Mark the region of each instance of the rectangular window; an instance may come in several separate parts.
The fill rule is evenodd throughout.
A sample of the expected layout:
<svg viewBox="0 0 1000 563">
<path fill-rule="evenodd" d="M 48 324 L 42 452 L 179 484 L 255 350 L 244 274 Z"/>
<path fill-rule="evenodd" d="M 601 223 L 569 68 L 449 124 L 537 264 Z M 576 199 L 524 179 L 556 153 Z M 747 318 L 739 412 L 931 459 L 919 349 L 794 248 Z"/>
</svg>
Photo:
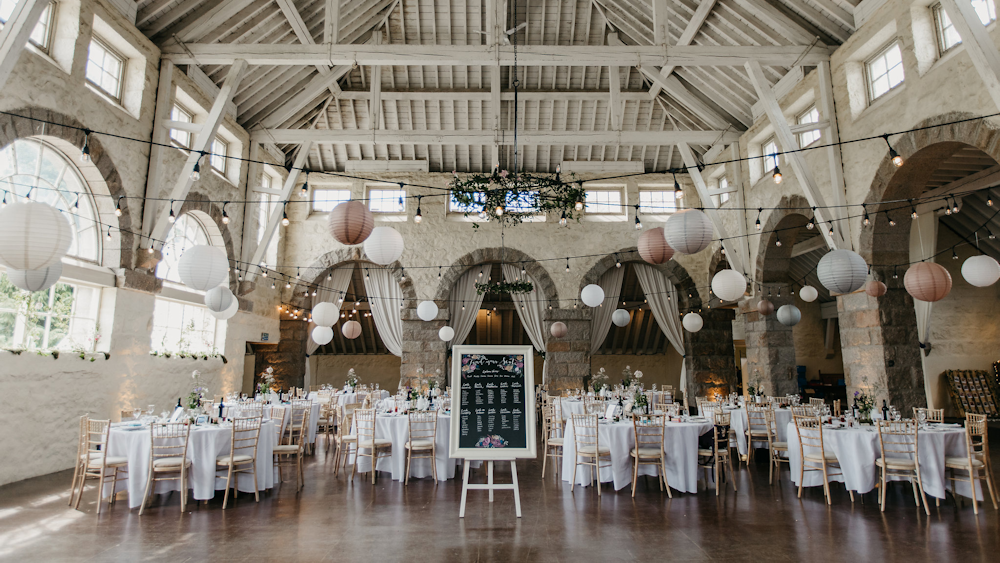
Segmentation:
<svg viewBox="0 0 1000 563">
<path fill-rule="evenodd" d="M 217 340 L 219 323 L 224 321 L 217 321 L 206 307 L 183 302 L 160 298 L 156 298 L 155 302 L 151 340 L 151 349 L 158 352 L 211 353 L 223 347 Z"/>
<path fill-rule="evenodd" d="M 972 0 L 971 2 L 980 19 L 984 26 L 987 25 L 996 20 L 996 10 L 994 0 Z"/>
<path fill-rule="evenodd" d="M 618 189 L 607 190 L 601 189 L 587 189 L 585 193 L 585 212 L 588 214 L 622 214 L 622 190 Z"/>
<path fill-rule="evenodd" d="M 508 202 L 507 206 L 509 211 L 517 213 L 532 213 L 537 212 L 537 207 L 532 202 L 537 195 L 537 191 L 525 191 L 516 193 L 513 198 L 508 197 Z"/>
<path fill-rule="evenodd" d="M 867 62 L 866 67 L 869 90 L 869 101 L 872 102 L 902 84 L 904 80 L 904 69 L 901 58 L 901 51 L 898 43 L 893 43 Z"/>
<path fill-rule="evenodd" d="M 763 175 L 773 170 L 780 165 L 780 160 L 779 149 L 773 136 L 761 145 L 761 149 L 763 157 Z"/>
<path fill-rule="evenodd" d="M 719 190 L 726 190 L 729 188 L 728 184 L 728 180 L 725 176 L 719 179 L 717 186 Z M 719 201 L 720 205 L 725 203 L 729 201 L 731 193 L 720 193 L 719 196 Z"/>
<path fill-rule="evenodd" d="M 217 137 L 213 141 L 211 148 L 210 164 L 212 168 L 220 173 L 220 174 L 225 175 L 227 171 L 228 156 L 229 144 L 225 141 Z"/>
<path fill-rule="evenodd" d="M 51 38 L 51 33 L 54 11 L 54 3 L 50 2 L 44 9 L 37 24 L 29 37 L 30 43 L 47 54 L 49 50 Z M 9 20 L 18 2 L 15 0 L 0 0 L 0 23 L 4 24 Z"/>
<path fill-rule="evenodd" d="M 178 129 L 170 129 L 170 137 L 173 144 L 186 149 L 190 149 L 192 137 L 191 132 Z M 176 104 L 171 108 L 170 120 L 185 123 L 193 123 L 193 114 L 185 109 L 181 106 Z"/>
<path fill-rule="evenodd" d="M 27 294 L 14 286 L 5 274 L 0 274 L 0 347 L 45 350 L 49 349 L 93 351 L 95 345 L 100 338 L 97 323 L 101 292 L 99 288 L 79 284 L 58 283 L 44 291 Z"/>
<path fill-rule="evenodd" d="M 351 200 L 351 191 L 348 189 L 333 189 L 319 188 L 313 187 L 312 211 L 324 213 L 332 211 L 338 204 Z"/>
<path fill-rule="evenodd" d="M 405 213 L 405 200 L 406 192 L 402 189 L 395 189 L 373 188 L 368 191 L 370 211 L 374 213 Z"/>
<path fill-rule="evenodd" d="M 819 129 L 806 131 L 798 134 L 798 139 L 800 148 L 805 147 L 815 142 L 820 139 L 821 134 Z M 813 107 L 797 117 L 797 123 L 800 125 L 815 123 L 819 123 L 819 115 L 817 107 Z"/>
<path fill-rule="evenodd" d="M 475 202 L 467 205 L 460 202 L 455 199 L 454 194 L 453 193 L 449 199 L 449 212 L 456 213 L 463 213 L 478 214 L 483 208 L 482 202 L 485 196 L 480 192 L 474 194 L 473 198 Z"/>
<path fill-rule="evenodd" d="M 646 214 L 668 214 L 673 213 L 677 210 L 674 190 L 670 189 L 668 190 L 640 190 L 639 195 L 640 212 Z"/>
<path fill-rule="evenodd" d="M 91 41 L 89 48 L 86 70 L 86 78 L 88 83 L 117 103 L 121 103 L 124 72 L 126 58 L 95 36 Z"/>
</svg>

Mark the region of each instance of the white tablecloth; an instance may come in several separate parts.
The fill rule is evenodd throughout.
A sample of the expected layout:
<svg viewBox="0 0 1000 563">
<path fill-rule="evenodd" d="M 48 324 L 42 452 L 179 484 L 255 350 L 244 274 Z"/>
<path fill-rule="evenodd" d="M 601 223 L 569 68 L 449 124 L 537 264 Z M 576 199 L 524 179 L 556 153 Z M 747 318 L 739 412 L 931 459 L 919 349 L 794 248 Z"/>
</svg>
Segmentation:
<svg viewBox="0 0 1000 563">
<path fill-rule="evenodd" d="M 823 441 L 826 452 L 835 454 L 841 466 L 843 475 L 829 477 L 831 481 L 844 482 L 847 489 L 862 493 L 872 491 L 879 480 L 880 471 L 874 462 L 881 456 L 877 430 L 871 426 L 861 428 L 823 429 Z M 937 430 L 920 430 L 918 434 L 919 440 L 919 462 L 924 493 L 935 498 L 944 498 L 946 489 L 952 489 L 945 476 L 945 456 L 967 456 L 964 427 Z M 798 436 L 793 422 L 787 424 L 789 455 L 792 482 L 798 485 L 801 460 Z M 803 478 L 803 487 L 822 486 L 822 471 L 805 471 Z M 959 482 L 956 492 L 968 497 L 972 495 L 968 482 Z M 982 489 L 977 485 L 977 498 L 982 500 Z"/>
<path fill-rule="evenodd" d="M 343 392 L 339 392 L 334 396 L 338 406 L 342 406 L 353 403 L 363 403 L 368 394 L 364 393 Z M 378 394 L 379 396 L 374 400 L 378 400 L 387 398 L 391 395 L 388 391 L 383 389 Z"/>
<path fill-rule="evenodd" d="M 405 445 L 409 438 L 409 424 L 407 415 L 385 415 L 380 413 L 376 417 L 376 438 L 383 438 L 392 440 L 392 456 L 380 459 L 377 464 L 377 471 L 391 472 L 393 480 L 400 481 L 404 480 L 406 475 L 406 452 Z M 449 457 L 451 415 L 439 415 L 435 436 L 437 472 L 438 481 L 455 478 L 456 466 L 461 461 Z M 429 458 L 412 459 L 411 478 L 432 477 L 432 470 Z M 363 457 L 359 460 L 357 472 L 367 472 L 371 470 L 371 457 Z M 356 435 L 356 422 L 351 432 Z M 352 454 L 351 463 L 355 461 Z"/>
<path fill-rule="evenodd" d="M 741 455 L 747 455 L 747 450 L 746 436 L 745 432 L 748 426 L 748 417 L 745 407 L 726 411 L 731 413 L 731 427 L 736 435 L 738 450 Z M 776 430 L 777 436 L 776 440 L 780 442 L 787 442 L 787 432 L 788 424 L 792 419 L 791 410 L 786 408 L 774 409 L 775 414 Z M 768 448 L 766 440 L 753 442 L 756 448 Z"/>
<path fill-rule="evenodd" d="M 666 422 L 664 437 L 664 447 L 666 459 L 666 477 L 671 488 L 684 492 L 697 493 L 698 468 L 697 463 L 698 437 L 714 428 L 712 424 L 707 422 Z M 599 423 L 599 445 L 611 449 L 611 467 L 602 467 L 600 471 L 600 482 L 613 482 L 616 490 L 630 486 L 632 477 L 632 459 L 630 452 L 635 445 L 633 423 L 629 422 L 617 422 Z M 564 481 L 573 482 L 575 452 L 575 437 L 573 421 L 568 419 L 565 432 L 562 473 Z M 576 485 L 586 486 L 592 482 L 591 467 L 581 466 L 576 475 Z M 639 468 L 639 475 L 656 475 L 657 468 L 652 465 L 644 465 Z"/>
<path fill-rule="evenodd" d="M 315 444 L 320 412 L 320 403 L 316 401 L 312 401 L 308 425 L 307 442 L 311 444 Z M 276 405 L 284 407 L 284 420 L 283 422 L 286 435 L 288 431 L 288 425 L 290 421 L 292 408 L 287 404 L 282 405 Z"/>
<path fill-rule="evenodd" d="M 191 430 L 187 454 L 192 463 L 188 473 L 188 487 L 193 490 L 194 500 L 207 500 L 213 498 L 216 490 L 224 490 L 226 472 L 216 472 L 216 457 L 230 454 L 232 431 L 229 426 L 194 426 Z M 130 509 L 141 505 L 145 489 L 149 466 L 151 445 L 151 436 L 149 427 L 129 431 L 113 427 L 109 438 L 108 455 L 128 458 L 128 481 L 119 481 L 115 492 L 128 490 Z M 278 480 L 273 465 L 272 453 L 276 438 L 276 429 L 273 422 L 265 420 L 261 427 L 257 453 L 257 490 L 271 489 Z M 253 476 L 248 473 L 240 473 L 236 478 L 239 491 L 253 493 Z M 155 493 L 161 493 L 180 490 L 180 480 L 156 482 Z"/>
<path fill-rule="evenodd" d="M 581 400 L 573 399 L 559 398 L 561 410 L 563 420 L 569 420 L 573 414 L 585 414 L 584 409 L 584 404 Z"/>
</svg>

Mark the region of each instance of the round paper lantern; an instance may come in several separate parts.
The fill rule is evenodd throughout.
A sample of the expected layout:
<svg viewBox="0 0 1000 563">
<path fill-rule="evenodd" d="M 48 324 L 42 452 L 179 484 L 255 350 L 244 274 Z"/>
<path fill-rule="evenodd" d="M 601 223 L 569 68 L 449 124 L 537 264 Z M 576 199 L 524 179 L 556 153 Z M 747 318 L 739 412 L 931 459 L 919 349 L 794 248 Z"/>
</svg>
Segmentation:
<svg viewBox="0 0 1000 563">
<path fill-rule="evenodd" d="M 592 307 L 596 307 L 602 304 L 605 298 L 604 290 L 599 286 L 595 284 L 589 284 L 582 289 L 581 294 L 581 299 L 585 305 Z"/>
<path fill-rule="evenodd" d="M 449 326 L 443 326 L 439 331 L 439 336 L 440 340 L 445 341 L 450 341 L 455 337 L 455 332 L 453 328 Z"/>
<path fill-rule="evenodd" d="M 353 200 L 338 204 L 330 214 L 328 221 L 329 230 L 335 239 L 339 242 L 346 245 L 355 245 L 363 243 L 369 236 L 374 226 L 374 217 L 363 202 Z"/>
<path fill-rule="evenodd" d="M 743 297 L 745 291 L 747 286 L 746 280 L 742 274 L 731 269 L 727 269 L 719 272 L 714 276 L 711 285 L 712 290 L 718 297 L 724 301 L 735 301 Z"/>
<path fill-rule="evenodd" d="M 872 280 L 867 283 L 865 288 L 865 292 L 869 295 L 876 298 L 880 297 L 886 294 L 887 288 L 885 284 L 876 280 Z"/>
<path fill-rule="evenodd" d="M 984 255 L 977 255 L 969 258 L 964 262 L 961 270 L 963 278 L 972 285 L 978 287 L 987 287 L 992 285 L 1000 279 L 1000 263 L 991 257 Z"/>
<path fill-rule="evenodd" d="M 639 236 L 637 248 L 639 253 L 643 260 L 651 264 L 662 264 L 671 259 L 675 251 L 666 241 L 663 227 L 657 227 L 644 232 Z"/>
<path fill-rule="evenodd" d="M 805 285 L 807 286 L 803 286 L 799 292 L 799 296 L 802 301 L 807 302 L 811 302 L 815 301 L 818 297 L 818 290 L 814 287 L 810 285 Z"/>
<path fill-rule="evenodd" d="M 399 259 L 403 252 L 404 248 L 404 241 L 402 235 L 397 231 L 390 227 L 376 227 L 371 232 L 369 237 L 365 240 L 364 245 L 365 253 L 371 261 L 381 265 L 388 265 Z"/>
<path fill-rule="evenodd" d="M 619 327 L 623 327 L 629 324 L 630 320 L 630 316 L 627 310 L 621 309 L 616 309 L 612 315 L 612 323 Z"/>
<path fill-rule="evenodd" d="M 915 299 L 927 302 L 936 302 L 947 296 L 952 286 L 952 279 L 950 273 L 941 265 L 931 262 L 920 262 L 909 267 L 904 277 L 904 285 L 908 293 Z"/>
<path fill-rule="evenodd" d="M 568 328 L 566 324 L 562 322 L 557 321 L 552 324 L 550 328 L 550 332 L 553 337 L 557 338 L 561 338 L 565 337 L 568 333 Z"/>
<path fill-rule="evenodd" d="M 335 304 L 328 302 L 321 302 L 312 308 L 312 321 L 318 326 L 331 327 L 337 323 L 339 315 L 339 309 Z"/>
<path fill-rule="evenodd" d="M 239 307 L 238 299 L 234 299 L 230 307 L 225 310 L 221 312 L 209 311 L 212 316 L 217 319 L 222 320 L 227 320 L 235 316 L 238 311 Z"/>
<path fill-rule="evenodd" d="M 773 303 L 766 299 L 761 299 L 758 303 L 757 309 L 760 315 L 767 316 L 771 315 L 775 309 Z"/>
<path fill-rule="evenodd" d="M 63 270 L 63 264 L 59 261 L 47 267 L 35 270 L 20 270 L 8 269 L 7 276 L 11 283 L 20 289 L 31 292 L 37 292 L 46 290 L 56 283 L 59 279 Z"/>
<path fill-rule="evenodd" d="M 56 208 L 44 203 L 28 201 L 8 205 L 0 211 L 0 263 L 11 269 L 20 270 L 39 270 L 58 263 L 69 249 L 73 239 L 70 223 Z"/>
<path fill-rule="evenodd" d="M 217 247 L 209 245 L 197 245 L 184 251 L 178 263 L 178 274 L 184 284 L 189 287 L 201 291 L 207 291 L 222 284 L 228 278 L 229 264 L 227 255 L 225 251 Z"/>
<path fill-rule="evenodd" d="M 817 276 L 824 287 L 833 293 L 846 294 L 851 293 L 861 288 L 866 281 L 868 266 L 862 257 L 853 251 L 845 249 L 839 249 L 830 252 L 823 256 L 817 267 Z"/>
<path fill-rule="evenodd" d="M 227 286 L 218 286 L 209 290 L 205 296 L 205 305 L 212 311 L 221 313 L 231 307 L 232 303 L 237 300 L 235 296 Z"/>
<path fill-rule="evenodd" d="M 329 343 L 333 339 L 334 333 L 333 329 L 331 327 L 323 326 L 316 326 L 311 333 L 312 338 L 315 343 L 322 346 Z"/>
<path fill-rule="evenodd" d="M 664 231 L 666 243 L 677 252 L 684 254 L 694 254 L 708 247 L 712 241 L 713 233 L 713 227 L 707 215 L 696 209 L 685 209 L 674 214 L 665 223 Z"/>
<path fill-rule="evenodd" d="M 697 313 L 691 312 L 683 316 L 682 323 L 683 327 L 690 332 L 695 333 L 701 330 L 704 324 L 703 318 Z"/>
<path fill-rule="evenodd" d="M 800 322 L 801 318 L 801 312 L 796 306 L 789 304 L 779 307 L 776 316 L 778 321 L 785 326 L 794 326 Z"/>
<path fill-rule="evenodd" d="M 419 303 L 417 309 L 417 314 L 419 318 L 425 321 L 430 321 L 436 318 L 438 311 L 437 305 L 432 301 L 424 301 Z"/>
<path fill-rule="evenodd" d="M 344 323 L 342 327 L 342 332 L 343 336 L 349 339 L 354 339 L 361 335 L 361 324 L 356 321 L 352 320 Z"/>
</svg>

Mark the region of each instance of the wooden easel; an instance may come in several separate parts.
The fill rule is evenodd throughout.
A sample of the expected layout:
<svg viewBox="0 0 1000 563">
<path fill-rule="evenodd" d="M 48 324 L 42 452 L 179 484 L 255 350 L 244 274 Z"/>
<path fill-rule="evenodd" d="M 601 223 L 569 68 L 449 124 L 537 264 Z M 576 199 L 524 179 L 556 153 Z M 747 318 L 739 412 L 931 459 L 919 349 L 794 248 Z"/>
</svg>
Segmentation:
<svg viewBox="0 0 1000 563">
<path fill-rule="evenodd" d="M 513 490 L 514 496 L 516 517 L 521 518 L 521 512 L 516 467 L 514 460 L 498 460 L 501 461 L 509 461 L 512 474 L 512 483 L 494 484 L 493 478 L 494 460 L 487 460 L 487 484 L 469 484 L 470 459 L 464 459 L 463 484 L 459 517 L 464 519 L 467 495 L 468 489 L 485 490 L 489 490 L 489 502 L 493 502 L 494 498 L 493 490 Z"/>
</svg>

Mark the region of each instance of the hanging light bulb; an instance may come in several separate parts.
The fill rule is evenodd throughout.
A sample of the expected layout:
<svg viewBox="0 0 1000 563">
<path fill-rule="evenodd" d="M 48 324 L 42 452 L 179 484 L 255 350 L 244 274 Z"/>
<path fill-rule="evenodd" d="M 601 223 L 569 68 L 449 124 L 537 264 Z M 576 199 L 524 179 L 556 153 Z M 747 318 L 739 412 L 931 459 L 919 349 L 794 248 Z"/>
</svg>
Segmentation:
<svg viewBox="0 0 1000 563">
<path fill-rule="evenodd" d="M 3 200 L 2 198 L 2 203 L 0 203 L 0 209 L 5 208 L 7 205 L 7 193 L 8 192 L 4 191 Z"/>
<path fill-rule="evenodd" d="M 913 203 L 912 199 L 910 200 L 909 200 L 911 207 L 911 218 L 915 220 L 916 219 L 918 218 L 918 214 Z"/>
<path fill-rule="evenodd" d="M 283 216 L 282 221 L 281 221 L 283 226 L 288 226 L 290 223 L 289 219 L 287 215 L 287 203 L 286 201 L 283 205 Z"/>
<path fill-rule="evenodd" d="M 563 210 L 559 221 L 559 225 L 564 227 L 567 223 L 566 211 L 564 210 Z"/>
<path fill-rule="evenodd" d="M 418 196 L 418 203 L 415 216 L 414 221 L 416 224 L 420 224 L 422 221 L 422 216 L 420 204 L 422 197 L 423 196 Z"/>
<path fill-rule="evenodd" d="M 885 133 L 882 137 L 886 143 L 889 149 L 889 155 L 893 164 L 898 168 L 902 166 L 904 162 L 903 159 L 891 145 L 888 139 L 889 135 Z"/>
<path fill-rule="evenodd" d="M 81 150 L 81 161 L 85 163 L 91 162 L 91 153 L 89 145 L 89 136 L 91 132 L 88 130 L 84 130 L 84 139 L 83 144 Z"/>
<path fill-rule="evenodd" d="M 870 219 L 868 214 L 866 205 L 864 204 L 863 203 L 864 214 L 863 221 L 863 225 L 865 226 L 869 226 L 870 224 Z"/>
<path fill-rule="evenodd" d="M 80 194 L 77 194 L 74 204 L 74 210 L 78 212 L 79 210 L 79 206 Z"/>
<path fill-rule="evenodd" d="M 777 247 L 781 247 L 782 245 L 780 238 L 779 239 L 776 235 L 776 241 L 775 246 Z"/>
<path fill-rule="evenodd" d="M 635 205 L 635 229 L 637 230 L 641 230 L 642 228 L 642 224 L 639 217 L 639 205 Z"/>
<path fill-rule="evenodd" d="M 832 236 L 834 235 L 834 230 L 832 224 L 831 224 L 829 229 L 828 232 L 829 235 Z"/>
<path fill-rule="evenodd" d="M 276 287 L 275 283 L 272 279 L 271 288 L 271 289 L 275 289 Z"/>
<path fill-rule="evenodd" d="M 229 202 L 227 201 L 223 203 L 222 214 L 222 223 L 225 224 L 229 224 L 230 220 L 230 219 L 226 210 L 226 206 L 227 206 Z"/>
<path fill-rule="evenodd" d="M 616 259 L 616 267 L 619 268 L 620 268 L 622 264 L 621 265 L 620 259 L 619 259 L 617 254 L 615 255 Z"/>
<path fill-rule="evenodd" d="M 496 206 L 495 212 L 498 217 L 503 215 L 504 211 L 504 207 L 502 204 Z"/>
<path fill-rule="evenodd" d="M 888 212 L 887 211 L 888 222 L 889 226 L 892 227 L 896 226 L 896 222 L 892 219 L 891 215 L 888 214 Z"/>
<path fill-rule="evenodd" d="M 300 191 L 301 196 L 304 197 L 308 196 L 308 190 L 309 192 L 308 183 L 309 172 L 307 171 L 306 171 L 304 183 L 303 184 Z"/>
<path fill-rule="evenodd" d="M 151 246 L 147 249 L 148 254 L 152 254 L 154 253 L 154 249 L 151 242 Z"/>
<path fill-rule="evenodd" d="M 106 236 L 106 240 L 109 242 L 113 241 L 112 240 L 111 232 L 111 228 L 109 225 L 108 230 Z"/>
<path fill-rule="evenodd" d="M 772 178 L 775 184 L 780 184 L 783 178 L 779 168 L 777 165 L 777 158 L 775 154 L 775 166 L 774 171 L 772 175 Z"/>
<path fill-rule="evenodd" d="M 954 260 L 958 260 L 959 258 L 954 247 L 952 249 L 953 253 L 952 258 Z"/>
<path fill-rule="evenodd" d="M 401 275 L 400 280 L 401 282 L 405 282 L 406 280 L 405 268 L 401 268 Z"/>
<path fill-rule="evenodd" d="M 993 206 L 993 201 L 991 197 L 988 197 L 987 201 L 987 205 L 991 207 Z"/>
<path fill-rule="evenodd" d="M 960 208 L 957 203 L 957 199 L 956 198 L 952 198 L 952 203 L 953 207 L 952 208 L 952 212 L 956 214 L 960 212 Z"/>
<path fill-rule="evenodd" d="M 673 176 L 674 184 L 674 192 L 675 200 L 679 200 L 683 198 L 683 191 L 680 186 L 676 178 L 676 174 L 674 172 Z"/>
<path fill-rule="evenodd" d="M 522 262 L 521 274 L 522 276 L 526 275 L 526 269 L 523 263 Z"/>
<path fill-rule="evenodd" d="M 291 286 L 290 280 L 286 280 L 285 288 L 290 290 Z"/>
<path fill-rule="evenodd" d="M 123 211 L 121 205 L 122 200 L 125 196 L 119 196 L 116 205 L 115 214 L 117 217 L 121 217 L 123 213 Z"/>
<path fill-rule="evenodd" d="M 570 265 L 568 257 L 566 260 L 566 272 L 570 272 Z"/>
<path fill-rule="evenodd" d="M 760 220 L 760 216 L 762 212 L 762 208 L 759 208 L 758 213 L 758 215 L 755 222 L 755 228 L 758 232 L 762 230 L 762 225 Z"/>
<path fill-rule="evenodd" d="M 994 233 L 987 227 L 988 237 L 990 240 L 994 240 L 996 238 Z"/>
<path fill-rule="evenodd" d="M 584 208 L 584 201 L 582 196 L 578 196 L 578 197 L 575 202 L 574 207 L 576 211 L 582 211 Z"/>
<path fill-rule="evenodd" d="M 170 223 L 174 223 L 176 219 L 175 214 L 173 208 L 173 200 L 171 200 L 170 205 L 170 209 L 168 218 L 168 222 Z"/>
<path fill-rule="evenodd" d="M 200 153 L 193 167 L 190 177 L 192 181 L 199 181 L 201 176 L 200 173 L 200 159 L 204 153 Z"/>
</svg>

